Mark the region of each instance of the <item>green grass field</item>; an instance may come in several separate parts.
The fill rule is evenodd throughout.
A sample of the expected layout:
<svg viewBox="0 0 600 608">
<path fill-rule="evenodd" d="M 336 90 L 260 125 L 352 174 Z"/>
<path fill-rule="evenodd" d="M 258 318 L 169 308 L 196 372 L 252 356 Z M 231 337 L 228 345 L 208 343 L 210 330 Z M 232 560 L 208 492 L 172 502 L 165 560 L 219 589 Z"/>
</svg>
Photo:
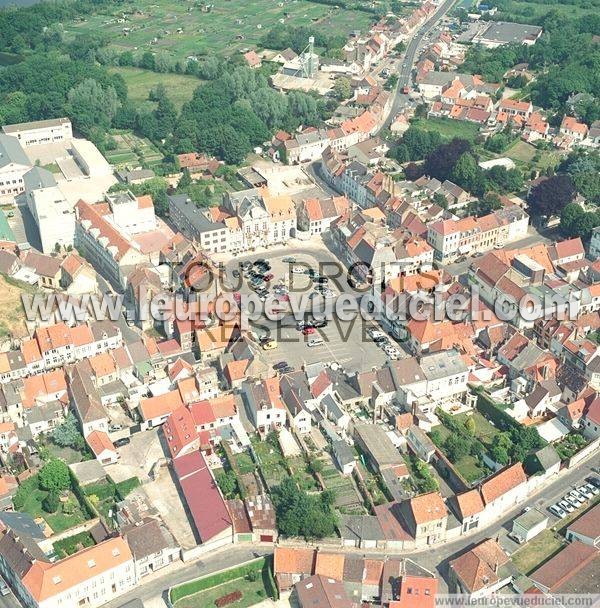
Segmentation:
<svg viewBox="0 0 600 608">
<path fill-rule="evenodd" d="M 412 126 L 425 131 L 434 131 L 439 133 L 443 138 L 448 139 L 459 138 L 474 141 L 478 134 L 479 128 L 476 124 L 464 121 L 444 118 L 430 118 L 426 119 L 417 119 L 411 122 Z"/>
<path fill-rule="evenodd" d="M 55 533 L 61 532 L 83 522 L 87 519 L 83 511 L 79 506 L 74 512 L 69 514 L 63 513 L 63 502 L 56 513 L 50 514 L 45 512 L 42 507 L 42 502 L 48 493 L 40 489 L 33 489 L 28 495 L 22 511 L 27 513 L 34 518 L 41 517 L 45 520 Z M 76 501 L 78 500 L 71 492 L 68 499 Z"/>
<path fill-rule="evenodd" d="M 185 102 L 190 100 L 195 89 L 202 84 L 201 80 L 193 76 L 177 74 L 164 73 L 157 73 L 139 68 L 131 67 L 110 67 L 108 72 L 120 74 L 126 82 L 128 89 L 128 98 L 137 105 L 148 100 L 148 95 L 151 89 L 159 83 L 165 86 L 169 98 L 179 110 Z"/>
<path fill-rule="evenodd" d="M 560 162 L 565 153 L 558 150 L 542 150 L 538 151 L 532 144 L 519 140 L 511 147 L 499 156 L 505 156 L 512 159 L 515 163 L 534 167 L 540 170 L 544 170 L 550 167 L 556 167 Z"/>
<path fill-rule="evenodd" d="M 512 559 L 513 563 L 522 574 L 528 574 L 534 570 L 540 565 L 545 562 L 559 551 L 564 546 L 565 541 L 550 529 L 546 529 L 513 554 Z"/>
<path fill-rule="evenodd" d="M 304 0 L 254 0 L 250 2 L 240 2 L 236 0 L 215 0 L 209 12 L 203 12 L 201 4 L 187 0 L 179 3 L 172 0 L 139 0 L 109 12 L 91 16 L 84 21 L 64 24 L 67 40 L 78 34 L 104 33 L 110 37 L 112 46 L 124 51 L 164 50 L 181 59 L 211 52 L 228 55 L 247 47 L 255 46 L 264 32 L 281 22 L 295 26 L 312 25 L 324 31 L 347 34 L 356 29 L 366 31 L 372 20 L 372 15 L 361 11 L 349 10 L 314 3 Z"/>
<path fill-rule="evenodd" d="M 510 0 L 502 3 L 503 10 L 500 10 L 498 14 L 502 16 L 502 20 L 510 20 L 511 16 L 515 16 L 523 18 L 527 18 L 527 22 L 533 23 L 542 16 L 551 11 L 556 11 L 559 15 L 569 19 L 577 18 L 582 16 L 594 14 L 597 10 L 591 3 L 584 7 L 580 5 L 584 2 L 564 2 L 548 4 L 545 0 Z"/>
</svg>

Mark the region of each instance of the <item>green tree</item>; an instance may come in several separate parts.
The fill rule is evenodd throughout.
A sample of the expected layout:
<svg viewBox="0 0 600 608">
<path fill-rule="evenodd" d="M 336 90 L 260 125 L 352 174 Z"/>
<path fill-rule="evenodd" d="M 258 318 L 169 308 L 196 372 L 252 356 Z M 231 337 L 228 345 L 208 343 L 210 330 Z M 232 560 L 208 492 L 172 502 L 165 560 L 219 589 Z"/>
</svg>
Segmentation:
<svg viewBox="0 0 600 608">
<path fill-rule="evenodd" d="M 55 492 L 51 492 L 45 496 L 42 502 L 42 507 L 46 513 L 55 513 L 60 506 L 60 501 L 58 496 Z"/>
<path fill-rule="evenodd" d="M 333 86 L 332 91 L 334 96 L 337 100 L 342 101 L 348 99 L 352 96 L 352 91 L 351 82 L 349 78 L 345 77 L 339 77 L 335 82 Z"/>
<path fill-rule="evenodd" d="M 97 80 L 89 78 L 72 88 L 67 95 L 70 108 L 70 115 L 76 128 L 86 136 L 90 136 L 96 127 L 105 131 L 110 127 L 120 104 L 116 91 L 112 86 L 103 87 Z"/>
<path fill-rule="evenodd" d="M 83 437 L 79 430 L 79 426 L 77 420 L 73 414 L 69 413 L 63 422 L 52 431 L 52 441 L 57 445 L 63 447 L 70 447 L 77 450 L 83 449 L 85 442 Z"/>
<path fill-rule="evenodd" d="M 45 464 L 39 472 L 38 479 L 40 488 L 47 491 L 57 493 L 58 493 L 71 487 L 71 483 L 68 466 L 63 461 L 56 459 L 52 459 Z"/>
<path fill-rule="evenodd" d="M 465 424 L 465 428 L 469 434 L 469 435 L 474 436 L 476 428 L 475 422 L 472 416 L 470 416 L 466 419 Z"/>
</svg>

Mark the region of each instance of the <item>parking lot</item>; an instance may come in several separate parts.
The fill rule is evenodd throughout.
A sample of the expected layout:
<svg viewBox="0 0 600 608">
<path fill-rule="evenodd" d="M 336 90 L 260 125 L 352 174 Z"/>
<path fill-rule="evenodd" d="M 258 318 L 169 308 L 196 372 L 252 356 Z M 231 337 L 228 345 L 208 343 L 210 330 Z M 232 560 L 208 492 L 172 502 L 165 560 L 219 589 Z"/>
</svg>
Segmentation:
<svg viewBox="0 0 600 608">
<path fill-rule="evenodd" d="M 272 365 L 283 360 L 296 369 L 308 363 L 336 361 L 348 372 L 368 370 L 385 362 L 388 355 L 369 337 L 367 328 L 379 329 L 375 322 L 358 317 L 344 322 L 335 316 L 322 328 L 316 328 L 314 333 L 305 335 L 297 329 L 297 321 L 302 319 L 301 313 L 292 311 L 291 306 L 281 303 L 288 308 L 285 315 L 281 320 L 270 320 L 264 316 L 250 324 L 255 339 L 268 335 L 277 341 L 277 347 L 271 350 L 264 350 L 265 357 Z M 326 299 L 317 293 L 311 298 L 307 297 L 314 291 L 314 283 L 307 274 L 293 273 L 292 269 L 296 267 L 312 268 L 330 279 L 326 286 L 337 296 L 343 293 L 355 298 L 360 297 L 361 293 L 355 291 L 346 283 L 344 270 L 331 252 L 324 249 L 316 249 L 312 251 L 295 251 L 291 255 L 287 249 L 275 254 L 269 252 L 267 260 L 271 267 L 267 273 L 274 275 L 269 284 L 269 294 L 273 294 L 273 285 L 284 284 L 289 293 L 302 305 L 301 297 L 316 317 L 328 306 L 333 306 L 334 298 Z M 240 271 L 240 265 L 245 261 L 252 262 L 260 258 L 267 259 L 267 255 L 256 254 L 237 258 L 226 266 L 227 277 L 233 289 L 245 295 L 252 292 L 247 280 L 233 275 L 235 270 Z M 322 344 L 309 346 L 310 341 L 318 336 L 322 338 Z M 284 262 L 283 259 L 291 256 L 295 259 L 294 263 Z"/>
</svg>

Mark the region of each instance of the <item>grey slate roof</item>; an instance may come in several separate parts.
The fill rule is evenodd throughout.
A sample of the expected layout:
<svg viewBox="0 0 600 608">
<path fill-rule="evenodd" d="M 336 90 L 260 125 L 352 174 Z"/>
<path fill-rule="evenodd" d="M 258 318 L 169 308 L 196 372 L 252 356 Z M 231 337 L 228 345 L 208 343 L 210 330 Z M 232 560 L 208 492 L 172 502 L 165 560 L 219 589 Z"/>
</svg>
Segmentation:
<svg viewBox="0 0 600 608">
<path fill-rule="evenodd" d="M 8 135 L 0 134 L 0 169 L 12 163 L 20 165 L 30 166 L 31 164 L 20 143 L 17 138 Z"/>
<path fill-rule="evenodd" d="M 52 173 L 44 168 L 35 165 L 32 169 L 25 173 L 23 178 L 26 191 L 31 191 L 39 189 L 48 188 L 57 186 L 57 183 Z"/>
</svg>

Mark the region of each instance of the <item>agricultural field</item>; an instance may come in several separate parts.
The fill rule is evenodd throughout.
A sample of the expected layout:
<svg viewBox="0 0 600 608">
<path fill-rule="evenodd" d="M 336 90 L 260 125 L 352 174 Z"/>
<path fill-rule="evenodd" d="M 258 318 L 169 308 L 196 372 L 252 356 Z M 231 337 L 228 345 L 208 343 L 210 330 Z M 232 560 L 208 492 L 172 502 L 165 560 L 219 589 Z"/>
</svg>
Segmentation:
<svg viewBox="0 0 600 608">
<path fill-rule="evenodd" d="M 319 29 L 347 34 L 354 30 L 366 31 L 373 19 L 373 15 L 360 11 L 344 9 L 310 2 L 306 0 L 255 0 L 251 3 L 226 0 L 217 0 L 209 5 L 192 1 L 174 2 L 170 0 L 141 1 L 121 6 L 113 11 L 95 15 L 64 26 L 67 40 L 77 35 L 104 34 L 109 37 L 112 46 L 122 51 L 164 50 L 177 59 L 214 53 L 230 55 L 245 48 L 256 46 L 263 33 L 279 23 L 295 26 L 312 25 Z"/>
<path fill-rule="evenodd" d="M 108 67 L 109 72 L 119 74 L 124 78 L 128 88 L 128 98 L 137 105 L 147 101 L 150 90 L 159 83 L 165 86 L 169 98 L 179 110 L 183 104 L 191 99 L 194 91 L 203 81 L 194 76 L 181 74 L 159 73 L 135 67 Z"/>
<path fill-rule="evenodd" d="M 145 164 L 151 167 L 160 163 L 163 157 L 159 150 L 147 138 L 141 138 L 129 131 L 113 131 L 112 135 L 117 144 L 117 148 L 107 152 L 106 157 L 109 163 L 113 165 L 117 170 L 127 168 L 135 168 Z"/>
</svg>

